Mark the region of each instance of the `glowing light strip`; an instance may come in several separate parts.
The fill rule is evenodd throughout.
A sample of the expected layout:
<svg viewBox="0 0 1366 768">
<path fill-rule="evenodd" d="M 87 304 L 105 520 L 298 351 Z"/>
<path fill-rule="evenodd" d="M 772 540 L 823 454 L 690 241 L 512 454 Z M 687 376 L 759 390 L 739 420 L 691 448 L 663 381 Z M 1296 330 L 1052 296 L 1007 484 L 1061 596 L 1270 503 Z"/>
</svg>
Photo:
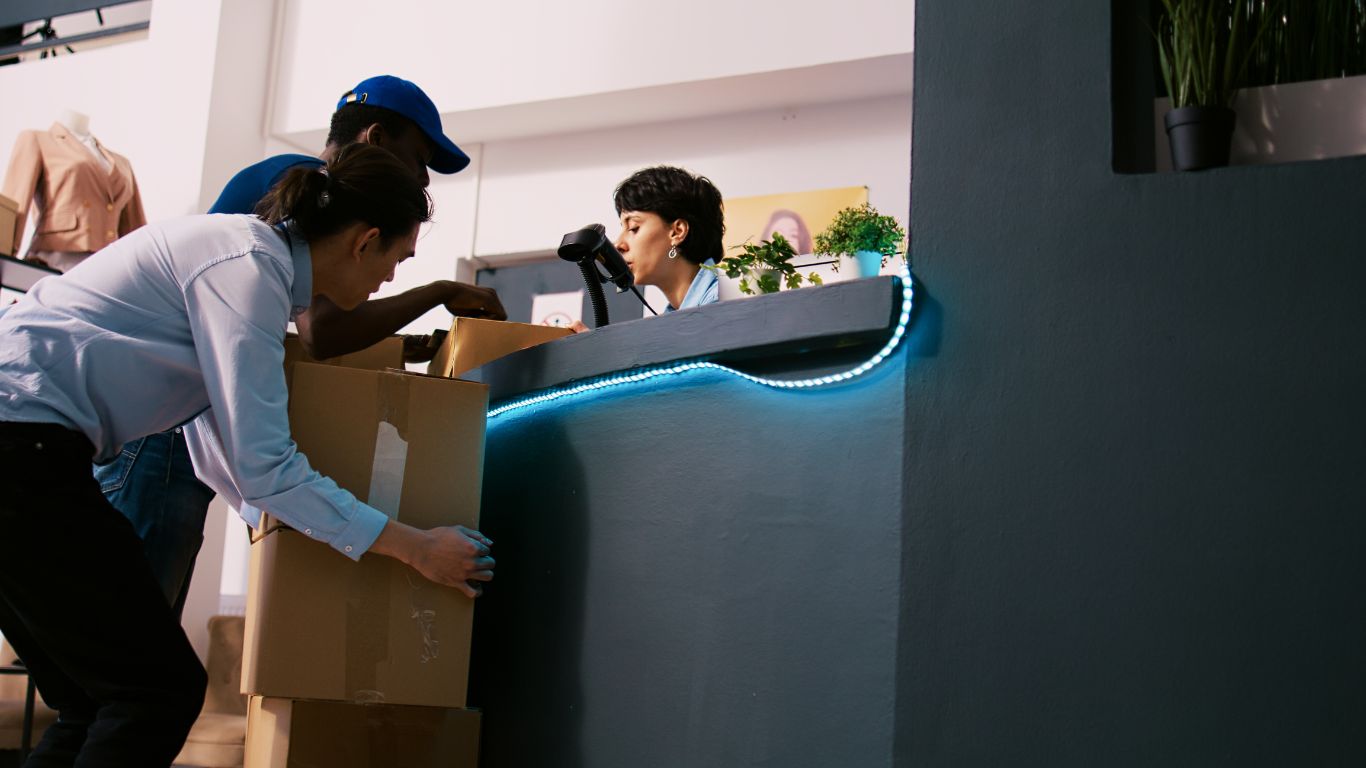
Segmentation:
<svg viewBox="0 0 1366 768">
<path fill-rule="evenodd" d="M 664 376 L 676 375 L 695 370 L 714 370 L 724 372 L 763 386 L 782 389 L 805 389 L 830 385 L 850 380 L 867 373 L 886 359 L 897 347 L 905 334 L 913 305 L 913 289 L 908 267 L 904 266 L 899 278 L 902 285 L 902 298 L 901 311 L 895 330 L 884 346 L 874 355 L 862 364 L 841 372 L 813 378 L 792 380 L 772 379 L 751 375 L 717 363 L 698 361 L 659 365 L 599 377 L 568 387 L 553 388 L 540 394 L 518 398 L 490 409 L 487 413 L 489 419 L 513 411 L 600 389 L 640 382 Z"/>
</svg>

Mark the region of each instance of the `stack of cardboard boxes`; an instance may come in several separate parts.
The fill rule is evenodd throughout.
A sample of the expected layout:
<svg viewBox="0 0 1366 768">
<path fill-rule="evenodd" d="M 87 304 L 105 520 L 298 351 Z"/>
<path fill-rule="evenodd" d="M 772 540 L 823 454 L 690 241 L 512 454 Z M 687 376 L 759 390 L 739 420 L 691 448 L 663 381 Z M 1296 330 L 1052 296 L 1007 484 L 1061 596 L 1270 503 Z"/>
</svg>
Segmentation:
<svg viewBox="0 0 1366 768">
<path fill-rule="evenodd" d="M 286 766 L 476 766 L 480 713 L 465 708 L 474 602 L 457 589 L 438 585 L 393 559 L 367 554 L 356 563 L 302 532 L 285 527 L 267 516 L 253 536 L 242 677 L 243 692 L 250 695 L 245 768 L 282 768 Z M 291 430 L 300 450 L 317 470 L 388 516 L 418 528 L 459 525 L 478 528 L 487 391 L 484 385 L 449 378 L 510 352 L 565 335 L 565 330 L 519 324 L 457 319 L 430 369 L 444 375 L 416 375 L 402 371 L 402 342 L 394 337 L 358 354 L 321 363 L 309 361 L 296 345 L 287 351 Z"/>
</svg>

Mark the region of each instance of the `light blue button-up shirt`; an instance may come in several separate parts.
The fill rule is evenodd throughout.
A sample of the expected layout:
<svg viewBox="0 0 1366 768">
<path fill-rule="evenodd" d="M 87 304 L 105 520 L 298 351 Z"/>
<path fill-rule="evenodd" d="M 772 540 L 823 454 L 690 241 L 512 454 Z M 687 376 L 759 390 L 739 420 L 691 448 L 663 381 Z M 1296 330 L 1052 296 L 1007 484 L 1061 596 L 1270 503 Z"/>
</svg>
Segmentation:
<svg viewBox="0 0 1366 768">
<path fill-rule="evenodd" d="M 288 321 L 312 301 L 312 266 L 307 242 L 297 233 L 275 228 L 250 215 L 190 216 L 139 228 L 63 275 L 40 281 L 25 298 L 0 312 L 0 420 L 59 424 L 83 433 L 95 447 L 97 461 L 111 460 L 126 441 L 188 423 L 185 432 L 197 475 L 255 526 L 261 509 L 356 559 L 372 545 L 388 519 L 312 469 L 289 436 L 282 342 Z"/>
<path fill-rule="evenodd" d="M 666 304 L 665 313 L 669 312 L 705 305 L 719 301 L 719 284 L 717 275 L 712 269 L 702 268 L 694 278 L 680 306 L 676 308 Z M 715 262 L 711 258 L 705 262 L 705 266 L 714 266 Z"/>
</svg>

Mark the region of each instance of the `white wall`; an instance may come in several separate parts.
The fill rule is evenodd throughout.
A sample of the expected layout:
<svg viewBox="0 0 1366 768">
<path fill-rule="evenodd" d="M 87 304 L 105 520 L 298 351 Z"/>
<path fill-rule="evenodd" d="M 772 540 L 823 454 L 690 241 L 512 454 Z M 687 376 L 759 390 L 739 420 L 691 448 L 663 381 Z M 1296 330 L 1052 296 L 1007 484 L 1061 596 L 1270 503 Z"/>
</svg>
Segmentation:
<svg viewBox="0 0 1366 768">
<path fill-rule="evenodd" d="M 837 4 L 798 4 L 785 0 L 693 0 L 684 6 L 661 0 L 608 0 L 434 3 L 421 0 L 389 0 L 383 3 L 339 3 L 332 0 L 289 0 L 275 128 L 286 134 L 316 128 L 316 116 L 310 108 L 321 83 L 342 83 L 336 94 L 365 77 L 386 72 L 418 80 L 445 114 L 812 66 L 910 52 L 912 42 L 913 4 L 904 0 L 845 0 Z M 337 55 L 339 41 L 365 40 L 365 46 L 350 46 L 346 56 Z"/>
<path fill-rule="evenodd" d="M 475 253 L 490 254 L 555 248 L 563 234 L 594 220 L 616 232 L 612 193 L 617 184 L 636 170 L 651 165 L 672 163 L 709 177 L 727 198 L 868 184 L 871 202 L 903 218 L 908 207 L 910 101 L 903 96 L 790 110 L 772 110 L 574 135 L 490 144 L 485 149 Z"/>
<path fill-rule="evenodd" d="M 201 163 L 200 185 L 194 211 L 208 210 L 229 178 L 240 169 L 266 156 L 266 129 L 268 96 L 270 92 L 272 52 L 277 5 L 275 0 L 233 0 L 224 4 L 219 18 L 208 105 L 206 144 Z"/>
<path fill-rule="evenodd" d="M 6 157 L 18 134 L 25 129 L 47 129 L 64 108 L 90 115 L 92 132 L 110 148 L 130 158 L 150 220 L 195 212 L 206 145 L 210 92 L 214 70 L 220 0 L 157 0 L 152 7 L 151 26 L 147 39 L 0 68 L 0 90 L 5 102 L 0 114 L 0 149 Z"/>
</svg>

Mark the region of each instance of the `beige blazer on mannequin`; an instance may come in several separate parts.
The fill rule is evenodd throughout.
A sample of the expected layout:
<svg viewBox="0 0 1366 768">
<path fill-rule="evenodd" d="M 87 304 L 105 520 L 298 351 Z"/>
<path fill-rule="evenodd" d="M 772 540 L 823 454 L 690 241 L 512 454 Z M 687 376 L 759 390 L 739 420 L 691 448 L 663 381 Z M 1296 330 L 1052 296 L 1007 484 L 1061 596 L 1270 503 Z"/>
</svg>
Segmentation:
<svg viewBox="0 0 1366 768">
<path fill-rule="evenodd" d="M 106 171 L 88 149 L 58 122 L 46 131 L 24 130 L 16 141 L 3 186 L 3 194 L 18 202 L 19 210 L 15 225 L 15 247 L 22 238 L 31 206 L 38 208 L 38 218 L 29 251 L 94 252 L 147 222 L 131 165 L 126 158 L 100 145 L 101 149 L 112 162 L 111 170 Z"/>
</svg>

